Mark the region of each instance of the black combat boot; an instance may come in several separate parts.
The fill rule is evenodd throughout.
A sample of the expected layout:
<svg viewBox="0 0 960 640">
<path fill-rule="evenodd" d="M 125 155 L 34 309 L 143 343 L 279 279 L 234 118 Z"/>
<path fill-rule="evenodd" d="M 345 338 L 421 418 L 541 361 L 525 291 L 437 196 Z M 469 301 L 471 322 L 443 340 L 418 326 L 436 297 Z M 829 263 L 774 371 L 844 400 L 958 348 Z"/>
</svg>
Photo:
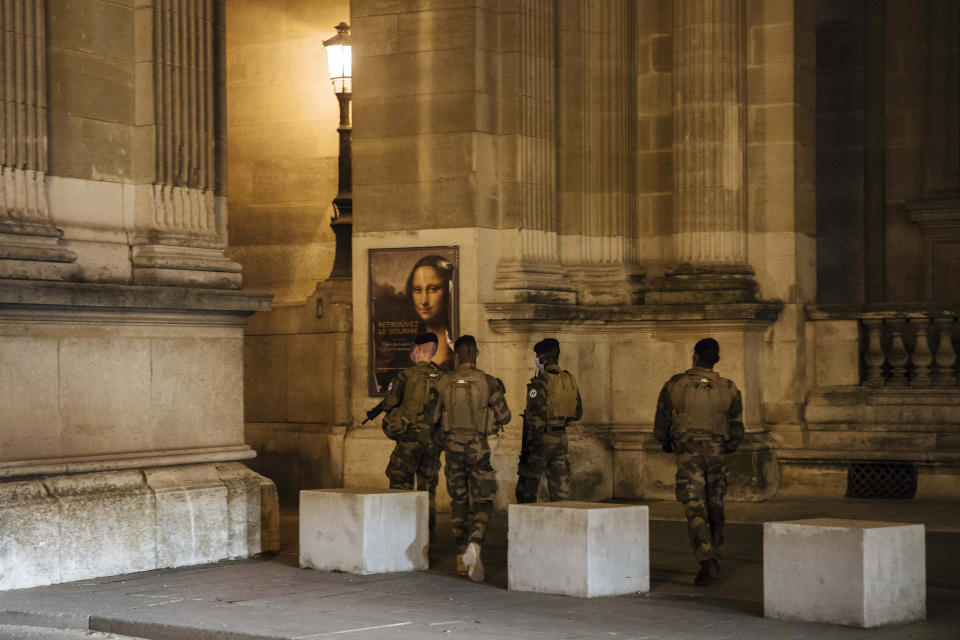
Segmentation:
<svg viewBox="0 0 960 640">
<path fill-rule="evenodd" d="M 719 574 L 719 566 L 716 559 L 709 559 L 700 562 L 701 567 L 695 578 L 695 585 L 700 586 L 706 586 L 717 579 Z"/>
</svg>

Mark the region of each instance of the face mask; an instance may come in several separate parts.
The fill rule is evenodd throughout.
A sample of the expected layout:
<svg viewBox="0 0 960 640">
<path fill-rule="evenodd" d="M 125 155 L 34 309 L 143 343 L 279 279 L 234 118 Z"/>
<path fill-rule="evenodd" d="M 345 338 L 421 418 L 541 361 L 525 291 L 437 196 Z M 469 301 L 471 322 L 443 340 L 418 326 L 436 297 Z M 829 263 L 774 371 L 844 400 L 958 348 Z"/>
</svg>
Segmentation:
<svg viewBox="0 0 960 640">
<path fill-rule="evenodd" d="M 535 367 L 537 372 L 539 372 L 543 370 L 544 369 L 544 365 L 542 361 L 541 361 L 539 357 L 535 357 Z"/>
</svg>

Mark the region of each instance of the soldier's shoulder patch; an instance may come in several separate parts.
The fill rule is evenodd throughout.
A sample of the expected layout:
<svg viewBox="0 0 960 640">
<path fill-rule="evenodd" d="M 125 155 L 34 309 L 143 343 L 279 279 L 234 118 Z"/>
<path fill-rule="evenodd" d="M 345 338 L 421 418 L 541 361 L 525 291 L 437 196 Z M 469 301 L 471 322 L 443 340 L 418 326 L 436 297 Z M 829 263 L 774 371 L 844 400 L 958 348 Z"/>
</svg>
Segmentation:
<svg viewBox="0 0 960 640">
<path fill-rule="evenodd" d="M 530 399 L 536 398 L 538 394 L 537 389 L 535 388 L 530 388 L 528 395 Z"/>
</svg>

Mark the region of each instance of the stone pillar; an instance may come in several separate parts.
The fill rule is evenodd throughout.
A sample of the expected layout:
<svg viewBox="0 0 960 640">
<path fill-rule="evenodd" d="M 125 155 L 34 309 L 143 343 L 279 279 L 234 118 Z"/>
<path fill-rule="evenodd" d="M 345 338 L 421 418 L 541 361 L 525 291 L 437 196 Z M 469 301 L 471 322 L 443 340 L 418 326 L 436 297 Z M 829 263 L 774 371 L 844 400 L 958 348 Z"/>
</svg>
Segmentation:
<svg viewBox="0 0 960 640">
<path fill-rule="evenodd" d="M 50 219 L 45 184 L 47 158 L 46 3 L 41 0 L 9 0 L 0 7 L 0 171 L 0 278 L 55 280 L 74 280 L 79 275 L 75 253 L 57 245 L 62 234 Z"/>
<path fill-rule="evenodd" d="M 647 301 L 666 303 L 710 302 L 745 302 L 755 299 L 754 271 L 748 264 L 744 173 L 745 149 L 744 0 L 684 0 L 673 4 L 674 104 L 674 171 L 676 242 L 676 266 L 667 275 L 663 291 L 651 294 Z"/>
<path fill-rule="evenodd" d="M 222 138 L 223 28 L 223 3 L 212 0 L 154 0 L 152 19 L 153 46 L 152 53 L 156 178 L 143 202 L 138 204 L 138 231 L 134 244 L 134 281 L 139 284 L 181 285 L 226 288 L 240 288 L 240 265 L 226 258 L 226 207 L 218 158 L 225 155 Z"/>
<path fill-rule="evenodd" d="M 634 87 L 636 72 L 634 47 L 635 3 L 624 0 L 590 0 L 579 5 L 583 45 L 582 101 L 583 123 L 580 139 L 576 141 L 580 151 L 583 197 L 579 214 L 581 220 L 579 242 L 570 248 L 578 263 L 572 270 L 578 277 L 578 291 L 582 303 L 628 303 L 637 301 L 637 289 L 642 275 L 637 252 L 637 195 L 635 187 L 637 132 L 637 95 Z"/>
<path fill-rule="evenodd" d="M 556 135 L 556 8 L 554 0 L 519 0 L 515 15 L 503 14 L 501 23 L 512 33 L 510 38 L 504 38 L 505 49 L 502 53 L 503 88 L 509 108 L 504 110 L 503 135 L 501 146 L 501 161 L 504 167 L 514 168 L 503 179 L 503 228 L 517 228 L 520 233 L 503 235 L 496 288 L 515 300 L 542 299 L 546 296 L 557 301 L 573 301 L 574 297 L 558 258 Z"/>
</svg>

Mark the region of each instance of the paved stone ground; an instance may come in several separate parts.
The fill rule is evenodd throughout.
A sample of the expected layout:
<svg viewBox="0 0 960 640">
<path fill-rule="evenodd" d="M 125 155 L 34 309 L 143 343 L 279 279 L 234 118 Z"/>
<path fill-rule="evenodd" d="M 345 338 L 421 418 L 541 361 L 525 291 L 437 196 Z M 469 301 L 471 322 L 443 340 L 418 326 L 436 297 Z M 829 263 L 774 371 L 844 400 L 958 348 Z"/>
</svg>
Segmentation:
<svg viewBox="0 0 960 640">
<path fill-rule="evenodd" d="M 696 565 L 688 548 L 678 506 L 672 503 L 651 504 L 651 589 L 650 593 L 592 600 L 506 591 L 505 516 L 494 519 L 484 556 L 488 571 L 488 583 L 477 585 L 455 575 L 454 550 L 444 521 L 429 572 L 361 576 L 297 569 L 297 515 L 288 509 L 282 519 L 282 550 L 276 557 L 159 571 L 0 593 L 0 624 L 29 626 L 0 627 L 0 638 L 48 639 L 111 638 L 88 630 L 159 640 L 216 640 L 337 638 L 390 639 L 460 637 L 468 640 L 577 638 L 625 640 L 647 638 L 779 638 L 856 639 L 960 638 L 960 509 L 954 504 L 837 500 L 731 505 L 721 581 L 704 589 L 692 586 Z M 928 621 L 868 631 L 827 625 L 770 620 L 762 618 L 762 521 L 820 516 L 915 522 L 927 524 Z"/>
</svg>

